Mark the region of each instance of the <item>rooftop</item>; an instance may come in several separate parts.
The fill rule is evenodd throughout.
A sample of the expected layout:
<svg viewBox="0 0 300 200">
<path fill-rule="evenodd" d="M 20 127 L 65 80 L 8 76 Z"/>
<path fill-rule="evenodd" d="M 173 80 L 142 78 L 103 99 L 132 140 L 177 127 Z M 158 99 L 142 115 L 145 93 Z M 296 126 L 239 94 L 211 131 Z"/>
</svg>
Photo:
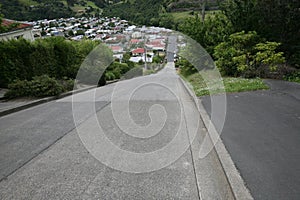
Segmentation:
<svg viewBox="0 0 300 200">
<path fill-rule="evenodd" d="M 7 32 L 16 30 L 28 28 L 33 27 L 33 25 L 28 23 L 15 21 L 13 20 L 6 19 L 2 19 L 2 24 L 0 24 L 4 27 L 8 28 L 8 31 Z"/>
<path fill-rule="evenodd" d="M 145 52 L 145 49 L 143 48 L 139 48 L 135 49 L 131 52 L 134 54 L 141 54 Z"/>
</svg>

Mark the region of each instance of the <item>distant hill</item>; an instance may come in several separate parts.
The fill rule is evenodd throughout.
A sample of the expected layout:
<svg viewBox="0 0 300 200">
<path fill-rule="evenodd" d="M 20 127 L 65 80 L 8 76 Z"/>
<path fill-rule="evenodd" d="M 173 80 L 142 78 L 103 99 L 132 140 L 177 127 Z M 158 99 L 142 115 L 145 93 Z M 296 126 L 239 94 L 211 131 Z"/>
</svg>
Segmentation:
<svg viewBox="0 0 300 200">
<path fill-rule="evenodd" d="M 166 0 L 166 7 L 169 12 L 181 11 L 194 10 L 201 10 L 203 1 L 206 3 L 206 9 L 216 9 L 218 6 L 219 2 L 223 1 L 221 0 Z"/>
<path fill-rule="evenodd" d="M 171 12 L 186 11 L 193 11 L 202 10 L 203 0 L 127 0 L 119 1 L 121 0 L 116 0 L 112 2 L 114 3 L 107 4 L 104 9 L 104 15 L 111 17 L 116 16 L 133 22 L 139 24 L 151 25 L 158 26 L 173 27 L 173 25 L 167 23 L 173 21 L 169 19 L 172 15 L 167 14 Z M 221 0 L 204 0 L 206 3 L 206 9 L 216 9 L 218 5 Z"/>
<path fill-rule="evenodd" d="M 132 21 L 136 23 L 149 25 L 157 19 L 160 13 L 191 10 L 200 10 L 202 7 L 202 1 L 206 1 L 206 8 L 215 8 L 220 0 L 1 0 L 0 4 L 2 4 L 1 12 L 6 18 L 18 20 L 26 20 L 49 19 L 74 16 L 79 15 L 99 15 L 104 9 L 104 15 L 112 17 L 115 16 Z"/>
<path fill-rule="evenodd" d="M 46 19 L 44 18 L 51 19 L 65 17 L 69 17 L 73 16 L 78 15 L 94 14 L 102 12 L 101 8 L 106 6 L 105 0 L 1 0 L 0 5 L 1 3 L 1 13 L 7 18 L 19 20 L 26 20 L 31 21 L 29 20 Z"/>
</svg>

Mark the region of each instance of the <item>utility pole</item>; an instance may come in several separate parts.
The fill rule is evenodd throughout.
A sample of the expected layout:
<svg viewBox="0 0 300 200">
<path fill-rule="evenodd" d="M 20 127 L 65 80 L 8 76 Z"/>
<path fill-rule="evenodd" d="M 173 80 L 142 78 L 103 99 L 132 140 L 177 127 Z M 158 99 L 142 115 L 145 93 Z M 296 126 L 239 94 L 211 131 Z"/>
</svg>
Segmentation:
<svg viewBox="0 0 300 200">
<path fill-rule="evenodd" d="M 146 35 L 144 35 L 144 62 L 145 60 L 144 65 L 144 69 L 147 70 L 147 53 L 146 44 L 147 38 L 146 40 Z"/>
<path fill-rule="evenodd" d="M 201 13 L 202 17 L 202 23 L 204 23 L 205 17 L 205 9 L 207 0 L 202 0 L 202 9 Z"/>
</svg>

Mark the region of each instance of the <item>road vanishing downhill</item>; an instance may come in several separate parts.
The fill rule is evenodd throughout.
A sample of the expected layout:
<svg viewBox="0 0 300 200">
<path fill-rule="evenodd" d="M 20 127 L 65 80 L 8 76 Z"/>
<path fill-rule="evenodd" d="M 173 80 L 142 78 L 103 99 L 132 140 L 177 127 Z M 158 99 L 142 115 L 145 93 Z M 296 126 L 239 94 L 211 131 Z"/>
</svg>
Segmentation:
<svg viewBox="0 0 300 200">
<path fill-rule="evenodd" d="M 231 191 L 217 157 L 213 150 L 205 159 L 199 160 L 190 147 L 176 160 L 172 164 L 153 172 L 136 174 L 119 171 L 103 164 L 93 157 L 84 146 L 76 131 L 72 113 L 72 97 L 68 97 L 44 104 L 22 111 L 2 117 L 0 122 L 1 128 L 0 165 L 1 171 L 0 194 L 1 199 L 149 199 L 232 199 Z M 195 105 L 181 83 L 174 67 L 174 63 L 169 62 L 166 67 L 157 74 L 124 81 L 118 83 L 120 88 L 115 95 L 121 105 L 127 102 L 121 98 L 128 93 L 127 88 L 145 85 L 136 91 L 130 100 L 130 111 L 133 119 L 137 124 L 146 125 L 150 123 L 148 111 L 152 105 L 159 104 L 165 108 L 168 118 L 163 128 L 157 135 L 143 140 L 139 138 L 129 136 L 123 133 L 115 122 L 110 101 L 113 89 L 116 84 L 77 94 L 77 99 L 85 99 L 88 93 L 95 92 L 95 102 L 84 101 L 76 103 L 77 113 L 81 113 L 82 127 L 91 117 L 89 111 L 80 109 L 85 107 L 84 104 L 94 104 L 99 123 L 105 131 L 108 138 L 120 148 L 135 152 L 151 152 L 162 148 L 169 143 L 179 130 L 183 136 L 182 140 L 189 143 L 187 122 L 181 119 L 183 115 L 186 121 L 200 120 L 196 113 L 188 110 L 196 110 Z M 181 102 L 187 110 L 181 113 L 180 106 Z M 204 126 L 200 123 L 199 131 L 200 135 Z M 182 123 L 184 128 L 178 127 Z M 201 136 L 195 139 L 200 140 Z"/>
<path fill-rule="evenodd" d="M 156 74 L 123 81 L 70 96 L 7 115 L 0 118 L 0 199 L 150 199 L 234 199 L 231 188 L 221 166 L 217 153 L 213 150 L 203 159 L 198 159 L 199 147 L 207 133 L 193 100 L 178 78 L 173 63 L 176 39 L 170 37 L 169 41 L 166 67 Z M 268 80 L 271 90 L 227 94 L 227 115 L 221 137 L 235 164 L 245 181 L 254 199 L 300 199 L 300 148 L 300 84 Z M 119 169 L 130 167 L 130 162 L 116 154 L 105 157 L 104 163 L 91 152 L 80 136 L 78 130 L 88 130 L 95 116 L 106 137 L 116 146 L 126 151 L 144 154 L 163 149 L 179 134 L 181 140 L 173 150 L 168 152 L 170 157 L 174 157 L 171 163 L 159 168 L 155 168 L 157 163 L 149 163 L 145 166 L 145 160 L 134 163 L 137 170 L 150 169 L 145 173 L 128 173 Z M 130 123 L 118 123 L 117 119 L 125 111 L 121 105 L 128 105 L 130 116 L 136 125 L 144 127 L 163 118 L 164 113 L 159 111 L 157 116 L 152 108 L 163 108 L 167 116 L 164 125 L 157 134 L 140 132 L 141 137 L 131 135 L 125 132 L 131 128 Z M 202 97 L 201 100 L 208 114 L 210 113 L 210 97 Z M 183 146 L 189 147 L 177 158 L 172 154 Z M 191 127 L 198 127 L 196 137 L 192 139 Z M 126 99 L 129 94 L 130 100 Z"/>
</svg>

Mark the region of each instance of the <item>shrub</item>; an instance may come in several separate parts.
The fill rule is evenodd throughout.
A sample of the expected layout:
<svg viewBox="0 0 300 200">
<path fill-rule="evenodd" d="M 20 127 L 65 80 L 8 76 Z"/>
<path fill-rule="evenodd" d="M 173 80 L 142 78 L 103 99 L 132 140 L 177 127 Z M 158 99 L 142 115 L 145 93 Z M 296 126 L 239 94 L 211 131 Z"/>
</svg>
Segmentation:
<svg viewBox="0 0 300 200">
<path fill-rule="evenodd" d="M 0 41 L 0 83 L 0 87 L 5 88 L 16 79 L 21 80 L 32 80 L 34 76 L 39 76 L 46 74 L 57 79 L 62 79 L 63 77 L 67 77 L 71 79 L 75 78 L 80 66 L 88 54 L 101 43 L 100 42 L 83 40 L 79 42 L 75 41 L 68 41 L 61 37 L 51 37 L 44 39 L 38 39 L 33 42 L 23 39 L 4 41 Z M 111 56 L 107 52 L 107 57 Z"/>
<path fill-rule="evenodd" d="M 110 71 L 106 72 L 105 76 L 106 80 L 112 80 L 116 79 L 114 73 Z"/>
<path fill-rule="evenodd" d="M 216 58 L 216 64 L 222 73 L 223 75 L 234 76 L 243 76 L 247 77 L 266 76 L 265 72 L 267 71 L 266 68 L 268 68 L 268 71 L 273 72 L 277 71 L 278 65 L 284 63 L 285 59 L 282 52 L 276 52 L 276 50 L 280 45 L 280 43 L 274 42 L 264 42 L 255 31 L 246 33 L 244 31 L 235 33 L 230 36 L 228 41 L 220 43 L 215 49 L 214 57 Z"/>
<path fill-rule="evenodd" d="M 58 83 L 54 78 L 50 78 L 50 77 L 46 75 L 44 75 L 40 76 L 34 77 L 32 81 L 31 82 L 31 92 L 28 93 L 32 95 L 31 96 L 37 97 L 54 96 L 58 95 L 64 91 L 64 90 L 63 86 Z"/>
<path fill-rule="evenodd" d="M 13 83 L 9 85 L 9 90 L 5 95 L 6 98 L 27 97 L 39 97 L 54 96 L 58 95 L 64 91 L 64 89 L 62 85 L 58 83 L 58 81 L 46 75 L 44 75 L 40 76 L 34 77 L 32 81 L 22 80 L 17 80 Z"/>
<path fill-rule="evenodd" d="M 180 73 L 185 76 L 187 76 L 193 74 L 197 72 L 197 69 L 186 59 L 182 58 L 181 60 L 180 58 L 178 62 L 176 62 L 176 66 L 179 67 L 180 67 Z"/>
<path fill-rule="evenodd" d="M 160 62 L 164 59 L 162 57 L 158 56 L 154 56 L 153 59 L 153 63 L 162 63 Z"/>
<path fill-rule="evenodd" d="M 63 80 L 58 81 L 62 86 L 64 89 L 64 91 L 70 91 L 74 89 L 74 87 L 75 81 L 72 79 L 66 78 L 68 77 L 63 77 Z"/>
<path fill-rule="evenodd" d="M 300 71 L 296 71 L 298 72 L 294 72 L 289 74 L 285 76 L 284 75 L 284 80 L 291 81 L 292 82 L 296 82 L 300 83 Z"/>
</svg>

